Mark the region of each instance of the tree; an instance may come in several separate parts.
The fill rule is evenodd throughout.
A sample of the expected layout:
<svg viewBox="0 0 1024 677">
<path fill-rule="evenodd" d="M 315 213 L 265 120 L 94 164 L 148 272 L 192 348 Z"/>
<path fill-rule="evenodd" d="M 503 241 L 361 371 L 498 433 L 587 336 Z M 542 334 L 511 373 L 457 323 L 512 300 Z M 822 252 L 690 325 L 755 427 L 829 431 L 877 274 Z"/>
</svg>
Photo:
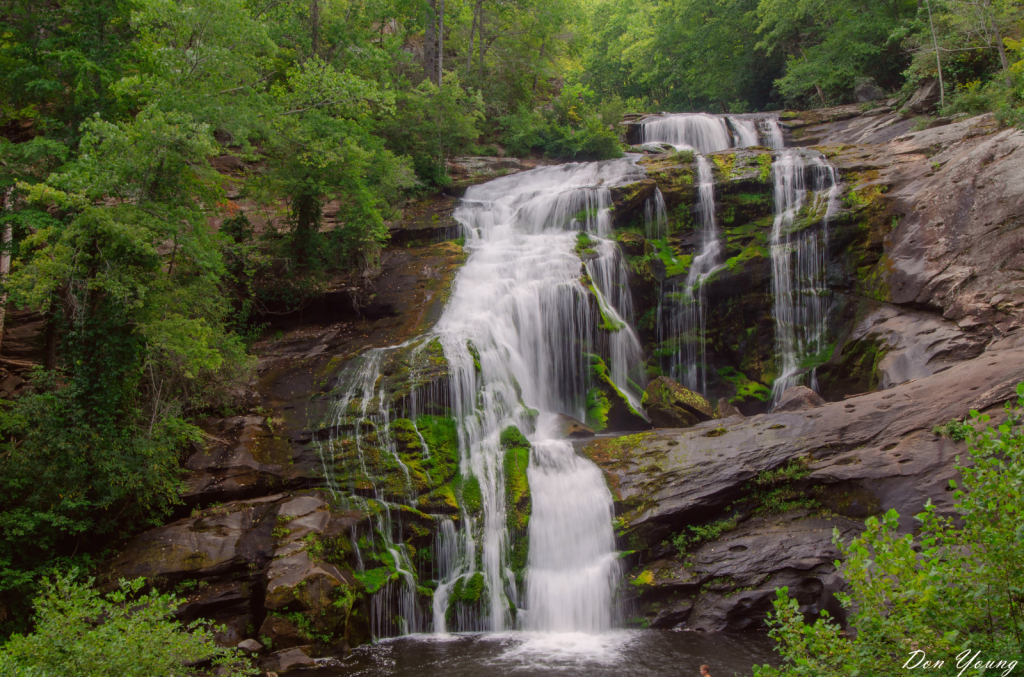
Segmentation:
<svg viewBox="0 0 1024 677">
<path fill-rule="evenodd" d="M 840 566 L 851 591 L 841 598 L 845 607 L 855 609 L 851 622 L 857 637 L 849 640 L 827 615 L 810 626 L 805 624 L 797 602 L 780 589 L 770 631 L 787 663 L 780 669 L 765 666 L 755 669 L 756 677 L 832 677 L 876 674 L 920 661 L 945 661 L 945 666 L 928 672 L 941 675 L 962 674 L 965 657 L 980 652 L 983 662 L 1002 659 L 1005 663 L 1024 655 L 1024 539 L 1020 538 L 1024 516 L 1024 384 L 1020 384 L 1016 404 L 1006 404 L 1005 421 L 993 427 L 990 417 L 972 410 L 970 425 L 952 421 L 941 432 L 967 438 L 971 460 L 958 467 L 963 484 L 951 483 L 959 521 L 939 516 L 930 503 L 919 517 L 918 533 L 901 535 L 895 510 L 867 521 L 865 533 L 847 545 L 839 543 L 846 561 Z"/>
</svg>

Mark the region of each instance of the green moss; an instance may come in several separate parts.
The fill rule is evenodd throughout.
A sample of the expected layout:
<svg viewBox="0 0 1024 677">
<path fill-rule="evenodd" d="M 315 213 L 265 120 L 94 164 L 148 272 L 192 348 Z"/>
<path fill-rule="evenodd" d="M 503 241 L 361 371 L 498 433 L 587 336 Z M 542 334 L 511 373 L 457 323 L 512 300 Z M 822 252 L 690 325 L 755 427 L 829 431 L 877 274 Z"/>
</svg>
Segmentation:
<svg viewBox="0 0 1024 677">
<path fill-rule="evenodd" d="M 732 275 L 741 270 L 747 262 L 757 259 L 765 259 L 770 258 L 770 252 L 766 246 L 748 245 L 739 255 L 729 258 L 726 262 L 726 268 Z"/>
<path fill-rule="evenodd" d="M 611 405 L 603 390 L 599 387 L 594 387 L 587 392 L 586 399 L 586 424 L 598 433 L 607 427 L 607 421 L 608 413 L 611 409 Z"/>
<path fill-rule="evenodd" d="M 759 166 L 759 180 L 766 182 L 771 179 L 772 167 L 773 159 L 770 153 L 766 153 L 757 155 L 757 162 Z"/>
<path fill-rule="evenodd" d="M 377 568 L 373 569 L 354 573 L 355 578 L 361 582 L 365 587 L 367 593 L 374 594 L 390 581 L 397 578 L 397 573 L 387 568 Z"/>
<path fill-rule="evenodd" d="M 715 166 L 724 177 L 730 177 L 734 174 L 734 170 L 736 162 L 736 153 L 729 153 L 727 154 L 718 154 L 710 156 L 712 161 Z"/>
<path fill-rule="evenodd" d="M 475 475 L 471 475 L 462 482 L 461 489 L 462 504 L 469 513 L 476 513 L 482 510 L 482 494 L 480 484 L 478 479 Z"/>
<path fill-rule="evenodd" d="M 763 385 L 747 378 L 745 374 L 730 367 L 724 367 L 718 370 L 718 376 L 736 387 L 736 395 L 730 398 L 729 402 L 733 404 L 741 404 L 749 400 L 756 400 L 762 402 L 769 402 L 772 396 L 772 391 Z"/>
<path fill-rule="evenodd" d="M 475 371 L 479 374 L 482 370 L 479 352 L 473 342 L 467 339 L 466 346 L 467 344 L 467 349 L 473 360 Z"/>
</svg>

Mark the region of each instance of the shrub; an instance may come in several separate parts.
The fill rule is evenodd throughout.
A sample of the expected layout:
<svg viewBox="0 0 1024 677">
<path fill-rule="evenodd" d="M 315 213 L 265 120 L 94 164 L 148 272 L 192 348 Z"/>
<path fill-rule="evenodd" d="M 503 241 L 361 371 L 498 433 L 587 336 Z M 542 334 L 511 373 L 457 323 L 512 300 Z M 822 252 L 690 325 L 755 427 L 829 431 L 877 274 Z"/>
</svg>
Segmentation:
<svg viewBox="0 0 1024 677">
<path fill-rule="evenodd" d="M 237 650 L 220 647 L 215 643 L 210 624 L 198 621 L 186 626 L 172 619 L 180 601 L 173 595 L 139 594 L 145 585 L 145 579 L 121 580 L 118 591 L 103 596 L 92 587 L 92 578 L 82 584 L 75 581 L 77 571 L 43 580 L 41 594 L 35 599 L 36 625 L 32 634 L 12 636 L 0 649 L 0 674 L 25 676 L 80 675 L 91 677 L 153 677 L 158 675 L 179 677 L 202 674 L 194 665 L 211 662 L 219 674 L 231 677 L 258 674 Z"/>
</svg>

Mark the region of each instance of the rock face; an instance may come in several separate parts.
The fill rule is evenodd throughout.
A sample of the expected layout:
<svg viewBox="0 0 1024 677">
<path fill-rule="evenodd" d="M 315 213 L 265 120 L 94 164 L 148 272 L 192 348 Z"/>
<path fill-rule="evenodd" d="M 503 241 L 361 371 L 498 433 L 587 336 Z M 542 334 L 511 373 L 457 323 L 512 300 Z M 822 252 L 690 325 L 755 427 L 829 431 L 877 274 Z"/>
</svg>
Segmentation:
<svg viewBox="0 0 1024 677">
<path fill-rule="evenodd" d="M 809 611 L 830 603 L 823 591 L 834 584 L 830 540 L 833 526 L 849 537 L 864 518 L 893 508 L 900 512 L 902 529 L 912 531 L 915 516 L 929 499 L 942 514 L 953 514 L 948 482 L 956 477 L 955 458 L 965 452 L 965 445 L 934 434 L 932 428 L 975 409 L 986 411 L 1013 397 L 1015 385 L 1024 380 L 1024 349 L 986 351 L 981 356 L 911 383 L 806 410 L 705 422 L 684 430 L 660 430 L 623 437 L 580 443 L 583 452 L 605 470 L 615 495 L 623 550 L 632 550 L 631 588 L 649 621 L 666 627 L 682 623 L 708 630 L 745 627 L 760 623 L 775 585 L 789 585 Z M 704 542 L 691 527 L 704 525 L 720 535 Z"/>
<path fill-rule="evenodd" d="M 578 420 L 563 414 L 557 414 L 555 423 L 558 436 L 568 439 L 584 439 L 594 437 L 594 431 Z"/>
<path fill-rule="evenodd" d="M 685 388 L 675 381 L 666 377 L 658 377 L 650 382 L 645 391 L 642 402 L 654 426 L 658 428 L 684 428 L 714 418 L 714 413 L 710 405 L 702 396 Z"/>
<path fill-rule="evenodd" d="M 935 79 L 928 79 L 922 83 L 918 89 L 907 103 L 905 108 L 914 113 L 925 113 L 933 110 L 940 101 L 941 95 L 939 82 Z"/>
<path fill-rule="evenodd" d="M 772 413 L 778 413 L 800 411 L 811 409 L 825 405 L 825 400 L 813 390 L 804 386 L 795 386 L 784 391 L 781 396 L 777 404 L 772 408 Z"/>
<path fill-rule="evenodd" d="M 216 638 L 225 646 L 234 646 L 244 639 L 267 638 L 276 649 L 310 644 L 316 638 L 332 637 L 341 646 L 360 642 L 368 635 L 367 610 L 360 604 L 353 608 L 364 587 L 353 572 L 356 567 L 346 533 L 367 519 L 367 514 L 333 509 L 326 494 L 314 492 L 296 495 L 279 494 L 252 500 L 228 503 L 140 535 L 112 562 L 109 579 L 144 577 L 187 593 L 177 616 L 187 621 L 205 617 L 227 624 L 227 630 Z M 348 607 L 336 603 L 348 599 Z"/>
</svg>

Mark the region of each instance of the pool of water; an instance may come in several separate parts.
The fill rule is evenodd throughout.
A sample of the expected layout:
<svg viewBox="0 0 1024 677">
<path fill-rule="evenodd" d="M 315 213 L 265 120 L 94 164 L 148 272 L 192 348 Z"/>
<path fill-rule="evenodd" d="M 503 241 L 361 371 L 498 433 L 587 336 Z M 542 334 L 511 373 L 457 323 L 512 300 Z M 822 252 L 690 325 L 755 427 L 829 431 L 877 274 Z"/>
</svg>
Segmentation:
<svg viewBox="0 0 1024 677">
<path fill-rule="evenodd" d="M 597 635 L 577 633 L 523 633 L 425 635 L 411 636 L 360 647 L 345 659 L 324 661 L 315 669 L 303 671 L 303 676 L 330 677 L 497 677 L 501 675 L 554 675 L 598 677 L 698 677 L 700 664 L 709 664 L 713 677 L 751 676 L 753 664 L 779 664 L 778 656 L 773 651 L 774 642 L 764 633 L 725 634 L 672 631 L 616 631 Z"/>
</svg>

